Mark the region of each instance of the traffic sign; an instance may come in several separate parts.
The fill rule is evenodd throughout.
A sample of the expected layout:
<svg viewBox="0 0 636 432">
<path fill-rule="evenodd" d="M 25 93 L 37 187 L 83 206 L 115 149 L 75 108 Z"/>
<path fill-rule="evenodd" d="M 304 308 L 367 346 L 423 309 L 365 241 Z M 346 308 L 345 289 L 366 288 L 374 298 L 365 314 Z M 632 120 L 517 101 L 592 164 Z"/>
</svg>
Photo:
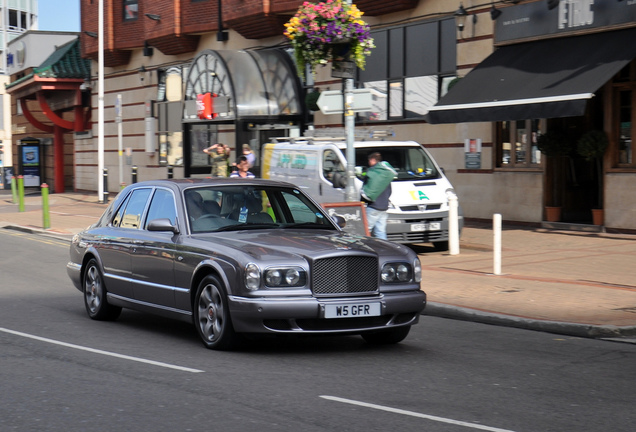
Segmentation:
<svg viewBox="0 0 636 432">
<path fill-rule="evenodd" d="M 343 93 L 339 90 L 329 90 L 321 92 L 321 93 L 317 101 L 317 105 L 322 113 L 327 115 L 332 114 L 341 114 L 344 112 Z M 353 95 L 353 100 L 351 106 L 351 110 L 354 112 L 364 112 L 372 110 L 372 99 L 370 89 L 355 89 L 352 91 Z"/>
</svg>

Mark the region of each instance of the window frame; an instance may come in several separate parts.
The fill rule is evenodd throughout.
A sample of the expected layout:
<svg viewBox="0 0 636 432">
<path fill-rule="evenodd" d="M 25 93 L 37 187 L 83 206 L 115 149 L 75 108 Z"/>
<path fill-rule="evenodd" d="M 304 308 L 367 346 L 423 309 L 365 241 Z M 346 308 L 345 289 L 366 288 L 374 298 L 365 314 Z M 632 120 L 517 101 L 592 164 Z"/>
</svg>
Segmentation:
<svg viewBox="0 0 636 432">
<path fill-rule="evenodd" d="M 123 0 L 122 5 L 122 20 L 125 22 L 129 22 L 138 20 L 139 12 L 139 0 Z M 127 7 L 132 5 L 136 6 L 136 10 L 130 10 L 130 13 L 127 13 Z"/>
<path fill-rule="evenodd" d="M 636 71 L 636 59 L 630 63 L 614 77 L 612 85 L 613 110 L 612 123 L 613 136 L 610 142 L 612 154 L 611 167 L 615 170 L 627 171 L 631 172 L 636 171 Z M 621 162 L 621 92 L 631 92 L 630 103 L 629 107 L 630 111 L 630 136 L 631 142 L 629 146 L 631 153 L 631 161 L 625 162 Z"/>
<path fill-rule="evenodd" d="M 359 121 L 374 123 L 404 121 L 422 121 L 428 110 L 428 106 L 419 113 L 407 110 L 408 93 L 417 78 L 435 78 L 431 82 L 436 88 L 432 91 L 435 95 L 430 102 L 431 107 L 445 94 L 448 80 L 457 76 L 456 55 L 456 31 L 453 19 L 439 19 L 413 23 L 387 28 L 372 32 L 376 45 L 373 55 L 367 59 L 367 66 L 364 71 L 357 71 L 357 88 L 372 88 L 372 99 L 380 102 L 374 105 L 375 111 L 357 114 Z M 425 35 L 432 41 L 433 47 L 423 46 L 417 40 L 416 35 Z M 387 91 L 382 95 L 383 86 Z M 412 55 L 416 51 L 422 55 Z M 425 83 L 429 80 L 421 80 Z"/>
<path fill-rule="evenodd" d="M 539 170 L 543 169 L 544 163 L 544 157 L 536 147 L 536 142 L 539 136 L 547 130 L 547 119 L 528 119 L 524 120 L 516 120 L 499 122 L 495 122 L 493 126 L 495 130 L 493 134 L 495 138 L 493 156 L 495 160 L 493 165 L 495 169 L 503 170 L 507 169 L 520 170 Z M 529 138 L 525 143 L 518 140 L 520 130 L 530 131 Z M 503 161 L 506 155 L 505 143 L 511 147 L 508 149 L 509 155 L 508 163 Z M 508 134 L 504 134 L 504 125 L 511 125 L 508 129 Z M 525 157 L 520 161 L 519 156 L 522 151 Z M 515 145 L 515 152 L 512 151 L 513 138 Z M 523 122 L 523 128 L 518 127 L 521 122 Z M 521 143 L 521 149 L 518 148 Z"/>
</svg>

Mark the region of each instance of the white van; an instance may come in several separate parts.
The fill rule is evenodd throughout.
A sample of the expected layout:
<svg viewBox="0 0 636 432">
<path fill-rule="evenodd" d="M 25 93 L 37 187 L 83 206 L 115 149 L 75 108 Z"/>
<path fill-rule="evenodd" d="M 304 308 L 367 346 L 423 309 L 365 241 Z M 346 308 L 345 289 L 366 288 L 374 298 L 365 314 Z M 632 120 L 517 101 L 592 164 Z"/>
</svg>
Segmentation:
<svg viewBox="0 0 636 432">
<path fill-rule="evenodd" d="M 431 242 L 438 250 L 448 250 L 448 234 L 449 194 L 456 193 L 442 170 L 424 147 L 413 141 L 361 141 L 354 144 L 356 156 L 355 167 L 357 174 L 362 175 L 367 168 L 369 153 L 380 152 L 383 158 L 399 173 L 393 182 L 387 226 L 387 238 L 391 241 L 407 244 Z M 345 193 L 346 177 L 346 143 L 344 139 L 324 138 L 277 138 L 275 142 L 264 145 L 262 155 L 262 177 L 289 182 L 298 186 L 320 203 L 334 203 L 346 201 Z M 358 192 L 362 185 L 362 181 L 356 178 L 356 187 Z M 460 210 L 459 227 L 463 227 L 463 217 Z"/>
</svg>

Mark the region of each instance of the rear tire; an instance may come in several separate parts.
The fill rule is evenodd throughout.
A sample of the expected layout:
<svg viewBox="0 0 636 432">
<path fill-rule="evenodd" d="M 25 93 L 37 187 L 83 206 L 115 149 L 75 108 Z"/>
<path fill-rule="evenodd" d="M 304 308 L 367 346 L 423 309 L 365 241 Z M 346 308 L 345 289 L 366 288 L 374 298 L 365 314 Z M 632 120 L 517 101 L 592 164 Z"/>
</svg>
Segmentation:
<svg viewBox="0 0 636 432">
<path fill-rule="evenodd" d="M 96 259 L 91 259 L 87 264 L 84 273 L 83 281 L 84 303 L 88 314 L 91 319 L 103 321 L 111 321 L 117 319 L 121 312 L 122 308 L 110 305 L 107 299 L 107 291 L 105 286 L 104 279 Z"/>
<path fill-rule="evenodd" d="M 206 348 L 217 350 L 227 350 L 233 348 L 236 344 L 238 339 L 232 324 L 229 311 L 229 305 L 225 289 L 217 277 L 211 275 L 204 278 L 201 282 L 198 288 L 193 307 L 194 323 L 201 339 Z"/>
<path fill-rule="evenodd" d="M 404 326 L 390 329 L 373 331 L 367 332 L 361 334 L 362 337 L 367 343 L 377 345 L 383 345 L 396 344 L 402 341 L 406 338 L 410 331 L 411 326 Z"/>
</svg>

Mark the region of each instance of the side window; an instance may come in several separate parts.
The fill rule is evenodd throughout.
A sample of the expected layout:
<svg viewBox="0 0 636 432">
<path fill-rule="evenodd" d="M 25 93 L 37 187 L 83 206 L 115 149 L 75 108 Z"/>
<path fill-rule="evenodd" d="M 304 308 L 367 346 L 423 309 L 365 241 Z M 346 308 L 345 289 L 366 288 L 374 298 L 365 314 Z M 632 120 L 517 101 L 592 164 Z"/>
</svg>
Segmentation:
<svg viewBox="0 0 636 432">
<path fill-rule="evenodd" d="M 293 220 L 288 222 L 299 223 L 309 222 L 312 223 L 321 223 L 318 219 L 314 211 L 302 200 L 298 196 L 287 193 L 283 193 L 282 195 L 291 214 Z"/>
<path fill-rule="evenodd" d="M 142 215 L 146 205 L 151 189 L 147 189 L 138 189 L 132 192 L 131 196 L 126 206 L 122 217 L 119 226 L 123 228 L 132 228 L 136 229 L 140 227 Z"/>
<path fill-rule="evenodd" d="M 144 228 L 146 228 L 149 221 L 161 218 L 168 218 L 174 226 L 176 219 L 176 212 L 174 195 L 169 190 L 163 189 L 157 189 L 152 198 L 146 219 Z"/>
<path fill-rule="evenodd" d="M 338 173 L 342 175 L 345 175 L 345 170 L 336 152 L 332 150 L 326 150 L 323 154 L 323 176 L 329 181 L 333 183 L 334 174 Z"/>
<path fill-rule="evenodd" d="M 119 227 L 122 219 L 123 219 L 124 212 L 128 203 L 130 199 L 130 194 L 121 205 L 112 221 L 112 226 L 117 227 Z"/>
</svg>

